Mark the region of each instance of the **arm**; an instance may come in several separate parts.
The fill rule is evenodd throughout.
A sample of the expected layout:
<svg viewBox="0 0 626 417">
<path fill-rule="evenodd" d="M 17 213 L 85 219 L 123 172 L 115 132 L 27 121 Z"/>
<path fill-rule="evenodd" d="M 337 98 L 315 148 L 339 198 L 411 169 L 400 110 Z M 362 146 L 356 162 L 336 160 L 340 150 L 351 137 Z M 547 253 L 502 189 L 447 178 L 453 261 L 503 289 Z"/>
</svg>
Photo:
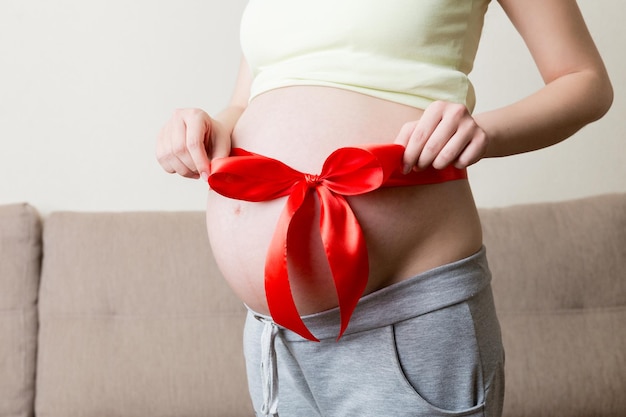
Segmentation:
<svg viewBox="0 0 626 417">
<path fill-rule="evenodd" d="M 524 40 L 533 57 L 545 83 L 543 88 L 526 98 L 507 107 L 476 115 L 475 120 L 488 136 L 489 142 L 485 156 L 492 157 L 516 154 L 543 148 L 557 143 L 567 138 L 587 124 L 600 118 L 608 111 L 613 99 L 612 88 L 601 58 L 588 31 L 575 0 L 498 0 Z"/>
<path fill-rule="evenodd" d="M 239 118 L 247 106 L 252 77 L 246 61 L 242 58 L 235 88 L 228 106 L 213 118 L 202 110 L 193 108 L 176 110 L 173 115 L 159 133 L 157 143 L 157 159 L 165 171 L 190 178 L 206 178 L 210 172 L 210 159 L 225 157 L 230 153 L 231 141 L 231 134 Z"/>
<path fill-rule="evenodd" d="M 395 142 L 406 146 L 404 161 L 407 170 L 413 167 L 424 168 L 432 164 L 437 169 L 452 164 L 459 168 L 467 167 L 484 157 L 493 157 L 517 154 L 547 147 L 566 139 L 582 127 L 604 115 L 612 103 L 613 94 L 611 85 L 603 63 L 587 29 L 575 0 L 498 0 L 527 45 L 545 82 L 545 86 L 533 94 L 511 105 L 472 117 L 464 106 L 445 102 L 437 102 L 428 107 L 420 120 L 408 123 L 402 129 Z"/>
</svg>

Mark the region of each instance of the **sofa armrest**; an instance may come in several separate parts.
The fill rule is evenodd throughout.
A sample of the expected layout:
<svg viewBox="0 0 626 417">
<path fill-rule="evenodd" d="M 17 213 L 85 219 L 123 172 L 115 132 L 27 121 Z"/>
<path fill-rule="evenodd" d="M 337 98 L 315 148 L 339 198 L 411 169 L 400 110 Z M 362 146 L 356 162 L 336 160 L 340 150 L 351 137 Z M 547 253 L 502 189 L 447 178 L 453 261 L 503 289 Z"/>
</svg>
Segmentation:
<svg viewBox="0 0 626 417">
<path fill-rule="evenodd" d="M 37 314 L 36 310 L 41 254 L 41 223 L 36 210 L 27 204 L 0 205 L 0 416 L 33 416 L 35 380 L 35 360 L 37 340 Z"/>
</svg>

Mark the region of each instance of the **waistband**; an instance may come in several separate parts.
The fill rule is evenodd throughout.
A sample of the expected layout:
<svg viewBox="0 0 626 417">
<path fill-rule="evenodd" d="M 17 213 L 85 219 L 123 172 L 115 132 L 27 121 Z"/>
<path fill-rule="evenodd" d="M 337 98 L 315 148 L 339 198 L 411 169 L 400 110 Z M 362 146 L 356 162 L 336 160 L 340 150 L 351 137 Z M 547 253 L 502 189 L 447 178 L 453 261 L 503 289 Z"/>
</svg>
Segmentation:
<svg viewBox="0 0 626 417">
<path fill-rule="evenodd" d="M 467 300 L 478 294 L 490 285 L 491 275 L 488 264 L 484 245 L 478 252 L 466 258 L 428 270 L 413 277 L 364 296 L 358 302 L 344 335 L 351 334 L 387 326 L 456 304 Z M 320 339 L 336 339 L 340 323 L 340 309 L 337 307 L 323 312 L 302 316 L 303 323 Z M 282 330 L 281 337 L 288 341 L 306 341 L 301 336 L 277 324 Z M 272 317 L 254 312 L 248 307 L 251 314 L 263 322 L 273 322 Z"/>
</svg>

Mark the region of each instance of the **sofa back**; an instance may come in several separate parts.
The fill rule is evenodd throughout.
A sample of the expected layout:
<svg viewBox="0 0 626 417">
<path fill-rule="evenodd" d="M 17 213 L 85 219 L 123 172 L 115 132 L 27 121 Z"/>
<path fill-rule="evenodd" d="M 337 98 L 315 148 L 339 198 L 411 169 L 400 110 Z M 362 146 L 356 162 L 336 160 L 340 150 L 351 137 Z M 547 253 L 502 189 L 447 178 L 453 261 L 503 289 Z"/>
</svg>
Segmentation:
<svg viewBox="0 0 626 417">
<path fill-rule="evenodd" d="M 505 416 L 510 417 L 546 417 L 550 416 L 591 417 L 626 416 L 626 194 L 599 196 L 580 200 L 481 210 L 485 242 L 492 272 L 495 302 L 501 324 L 506 354 L 506 383 Z"/>
<path fill-rule="evenodd" d="M 152 416 L 237 416 L 252 415 L 247 389 L 241 343 L 244 309 L 221 278 L 210 252 L 202 213 L 53 213 L 46 221 L 43 237 L 44 254 L 39 304 L 40 316 L 36 414 L 44 416 Z"/>
<path fill-rule="evenodd" d="M 0 417 L 66 417 L 253 416 L 246 387 L 241 338 L 245 310 L 224 282 L 211 255 L 202 213 L 53 213 L 45 219 L 42 236 L 41 223 L 35 211 L 27 205 L 0 206 Z M 493 287 L 506 350 L 506 381 L 505 417 L 614 417 L 626 415 L 626 249 L 626 194 L 593 197 L 581 200 L 480 210 L 493 279 Z M 43 244 L 41 283 L 38 277 Z"/>
</svg>

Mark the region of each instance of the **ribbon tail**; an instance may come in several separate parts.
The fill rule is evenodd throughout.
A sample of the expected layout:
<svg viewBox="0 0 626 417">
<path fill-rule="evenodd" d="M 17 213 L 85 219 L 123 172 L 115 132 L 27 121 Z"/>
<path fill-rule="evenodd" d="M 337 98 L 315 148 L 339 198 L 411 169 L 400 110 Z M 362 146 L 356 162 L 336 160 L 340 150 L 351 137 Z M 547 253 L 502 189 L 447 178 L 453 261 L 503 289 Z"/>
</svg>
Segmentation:
<svg viewBox="0 0 626 417">
<path fill-rule="evenodd" d="M 296 306 L 291 289 L 288 274 L 287 251 L 287 238 L 293 232 L 292 228 L 297 227 L 298 223 L 293 224 L 292 220 L 296 214 L 304 205 L 312 203 L 312 196 L 307 186 L 300 186 L 295 189 L 289 197 L 280 217 L 269 248 L 265 269 L 265 283 L 266 297 L 271 316 L 276 323 L 298 334 L 304 338 L 313 341 L 319 341 L 309 330 L 302 320 Z M 290 245 L 298 245 L 298 241 L 294 240 Z"/>
<path fill-rule="evenodd" d="M 321 202 L 320 227 L 321 235 L 337 292 L 340 309 L 341 323 L 340 331 L 337 340 L 341 337 L 347 328 L 350 319 L 364 291 L 368 281 L 369 269 L 368 255 L 365 239 L 357 219 L 345 198 L 323 187 L 319 187 L 317 191 Z"/>
</svg>

